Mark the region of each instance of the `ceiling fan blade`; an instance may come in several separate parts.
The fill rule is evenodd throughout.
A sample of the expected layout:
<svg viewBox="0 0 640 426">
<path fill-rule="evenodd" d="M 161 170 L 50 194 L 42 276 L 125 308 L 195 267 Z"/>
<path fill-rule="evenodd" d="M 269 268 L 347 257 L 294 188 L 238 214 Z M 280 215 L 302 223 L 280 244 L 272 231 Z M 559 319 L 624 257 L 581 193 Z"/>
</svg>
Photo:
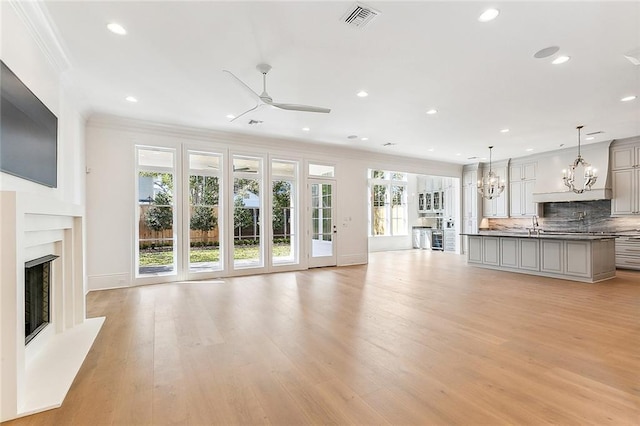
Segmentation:
<svg viewBox="0 0 640 426">
<path fill-rule="evenodd" d="M 300 111 L 307 112 L 328 113 L 332 110 L 328 108 L 312 106 L 295 104 L 273 103 L 268 104 L 281 109 L 287 110 Z"/>
<path fill-rule="evenodd" d="M 259 107 L 263 105 L 260 104 L 257 104 L 257 105 L 250 109 L 237 116 L 230 120 L 230 122 L 232 122 L 243 116 L 248 113 L 255 110 Z"/>
<path fill-rule="evenodd" d="M 262 101 L 259 95 L 255 92 L 252 89 L 236 76 L 234 74 L 227 70 L 223 70 L 223 72 L 227 73 L 231 76 L 232 76 L 235 81 L 242 87 L 252 95 L 258 102 L 262 102 Z"/>
</svg>

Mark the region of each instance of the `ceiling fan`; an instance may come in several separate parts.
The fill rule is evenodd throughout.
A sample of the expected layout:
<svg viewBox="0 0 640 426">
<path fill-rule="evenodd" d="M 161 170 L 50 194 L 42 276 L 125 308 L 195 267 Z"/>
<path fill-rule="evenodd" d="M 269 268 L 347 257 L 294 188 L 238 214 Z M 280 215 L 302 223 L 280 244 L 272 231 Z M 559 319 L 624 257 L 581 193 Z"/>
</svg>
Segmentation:
<svg viewBox="0 0 640 426">
<path fill-rule="evenodd" d="M 222 70 L 232 76 L 240 85 L 242 87 L 251 94 L 254 99 L 258 102 L 256 106 L 246 111 L 229 121 L 233 121 L 250 112 L 255 110 L 260 107 L 266 105 L 275 107 L 280 109 L 305 112 L 328 113 L 332 110 L 328 108 L 296 104 L 282 103 L 274 102 L 271 96 L 266 92 L 266 79 L 267 73 L 271 70 L 271 66 L 267 64 L 259 64 L 255 67 L 263 76 L 263 92 L 259 95 L 253 91 L 249 86 L 228 70 Z"/>
</svg>

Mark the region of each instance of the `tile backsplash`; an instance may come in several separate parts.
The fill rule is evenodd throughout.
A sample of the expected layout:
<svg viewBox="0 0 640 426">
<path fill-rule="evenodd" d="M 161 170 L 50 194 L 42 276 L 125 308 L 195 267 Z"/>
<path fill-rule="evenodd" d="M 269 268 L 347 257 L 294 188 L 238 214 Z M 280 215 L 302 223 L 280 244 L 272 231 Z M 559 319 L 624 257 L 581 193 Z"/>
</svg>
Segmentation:
<svg viewBox="0 0 640 426">
<path fill-rule="evenodd" d="M 611 217 L 611 200 L 597 200 L 595 201 L 558 202 L 543 203 L 543 215 L 538 220 L 540 228 L 551 231 L 582 232 L 638 232 L 640 228 L 640 217 L 636 216 L 620 217 Z M 521 218 L 488 219 L 488 230 L 520 230 L 532 227 L 532 218 Z"/>
</svg>

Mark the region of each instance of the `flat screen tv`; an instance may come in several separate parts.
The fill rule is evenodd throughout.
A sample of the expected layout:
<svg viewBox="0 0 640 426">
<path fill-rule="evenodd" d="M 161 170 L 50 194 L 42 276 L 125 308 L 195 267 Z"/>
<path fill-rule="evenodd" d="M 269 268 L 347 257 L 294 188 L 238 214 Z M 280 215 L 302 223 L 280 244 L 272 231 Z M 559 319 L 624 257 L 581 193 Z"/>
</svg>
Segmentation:
<svg viewBox="0 0 640 426">
<path fill-rule="evenodd" d="M 57 118 L 0 59 L 1 66 L 0 85 L 1 98 L 0 111 L 0 171 L 13 175 L 53 188 L 57 187 Z"/>
</svg>

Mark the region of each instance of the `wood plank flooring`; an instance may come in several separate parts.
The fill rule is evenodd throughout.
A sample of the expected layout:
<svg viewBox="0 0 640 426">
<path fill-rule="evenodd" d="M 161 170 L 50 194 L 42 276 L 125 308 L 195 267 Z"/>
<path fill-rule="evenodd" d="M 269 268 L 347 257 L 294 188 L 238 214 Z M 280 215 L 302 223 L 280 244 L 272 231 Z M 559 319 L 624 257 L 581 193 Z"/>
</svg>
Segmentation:
<svg viewBox="0 0 640 426">
<path fill-rule="evenodd" d="M 279 425 L 326 424 L 447 424 L 555 424 L 640 425 L 640 272 L 620 271 L 615 279 L 593 285 L 468 267 L 463 256 L 437 252 L 412 250 L 371 254 L 369 265 L 233 278 L 216 281 L 167 284 L 89 293 L 88 316 L 106 316 L 105 324 L 61 408 L 13 421 L 6 425 L 274 424 Z"/>
</svg>

